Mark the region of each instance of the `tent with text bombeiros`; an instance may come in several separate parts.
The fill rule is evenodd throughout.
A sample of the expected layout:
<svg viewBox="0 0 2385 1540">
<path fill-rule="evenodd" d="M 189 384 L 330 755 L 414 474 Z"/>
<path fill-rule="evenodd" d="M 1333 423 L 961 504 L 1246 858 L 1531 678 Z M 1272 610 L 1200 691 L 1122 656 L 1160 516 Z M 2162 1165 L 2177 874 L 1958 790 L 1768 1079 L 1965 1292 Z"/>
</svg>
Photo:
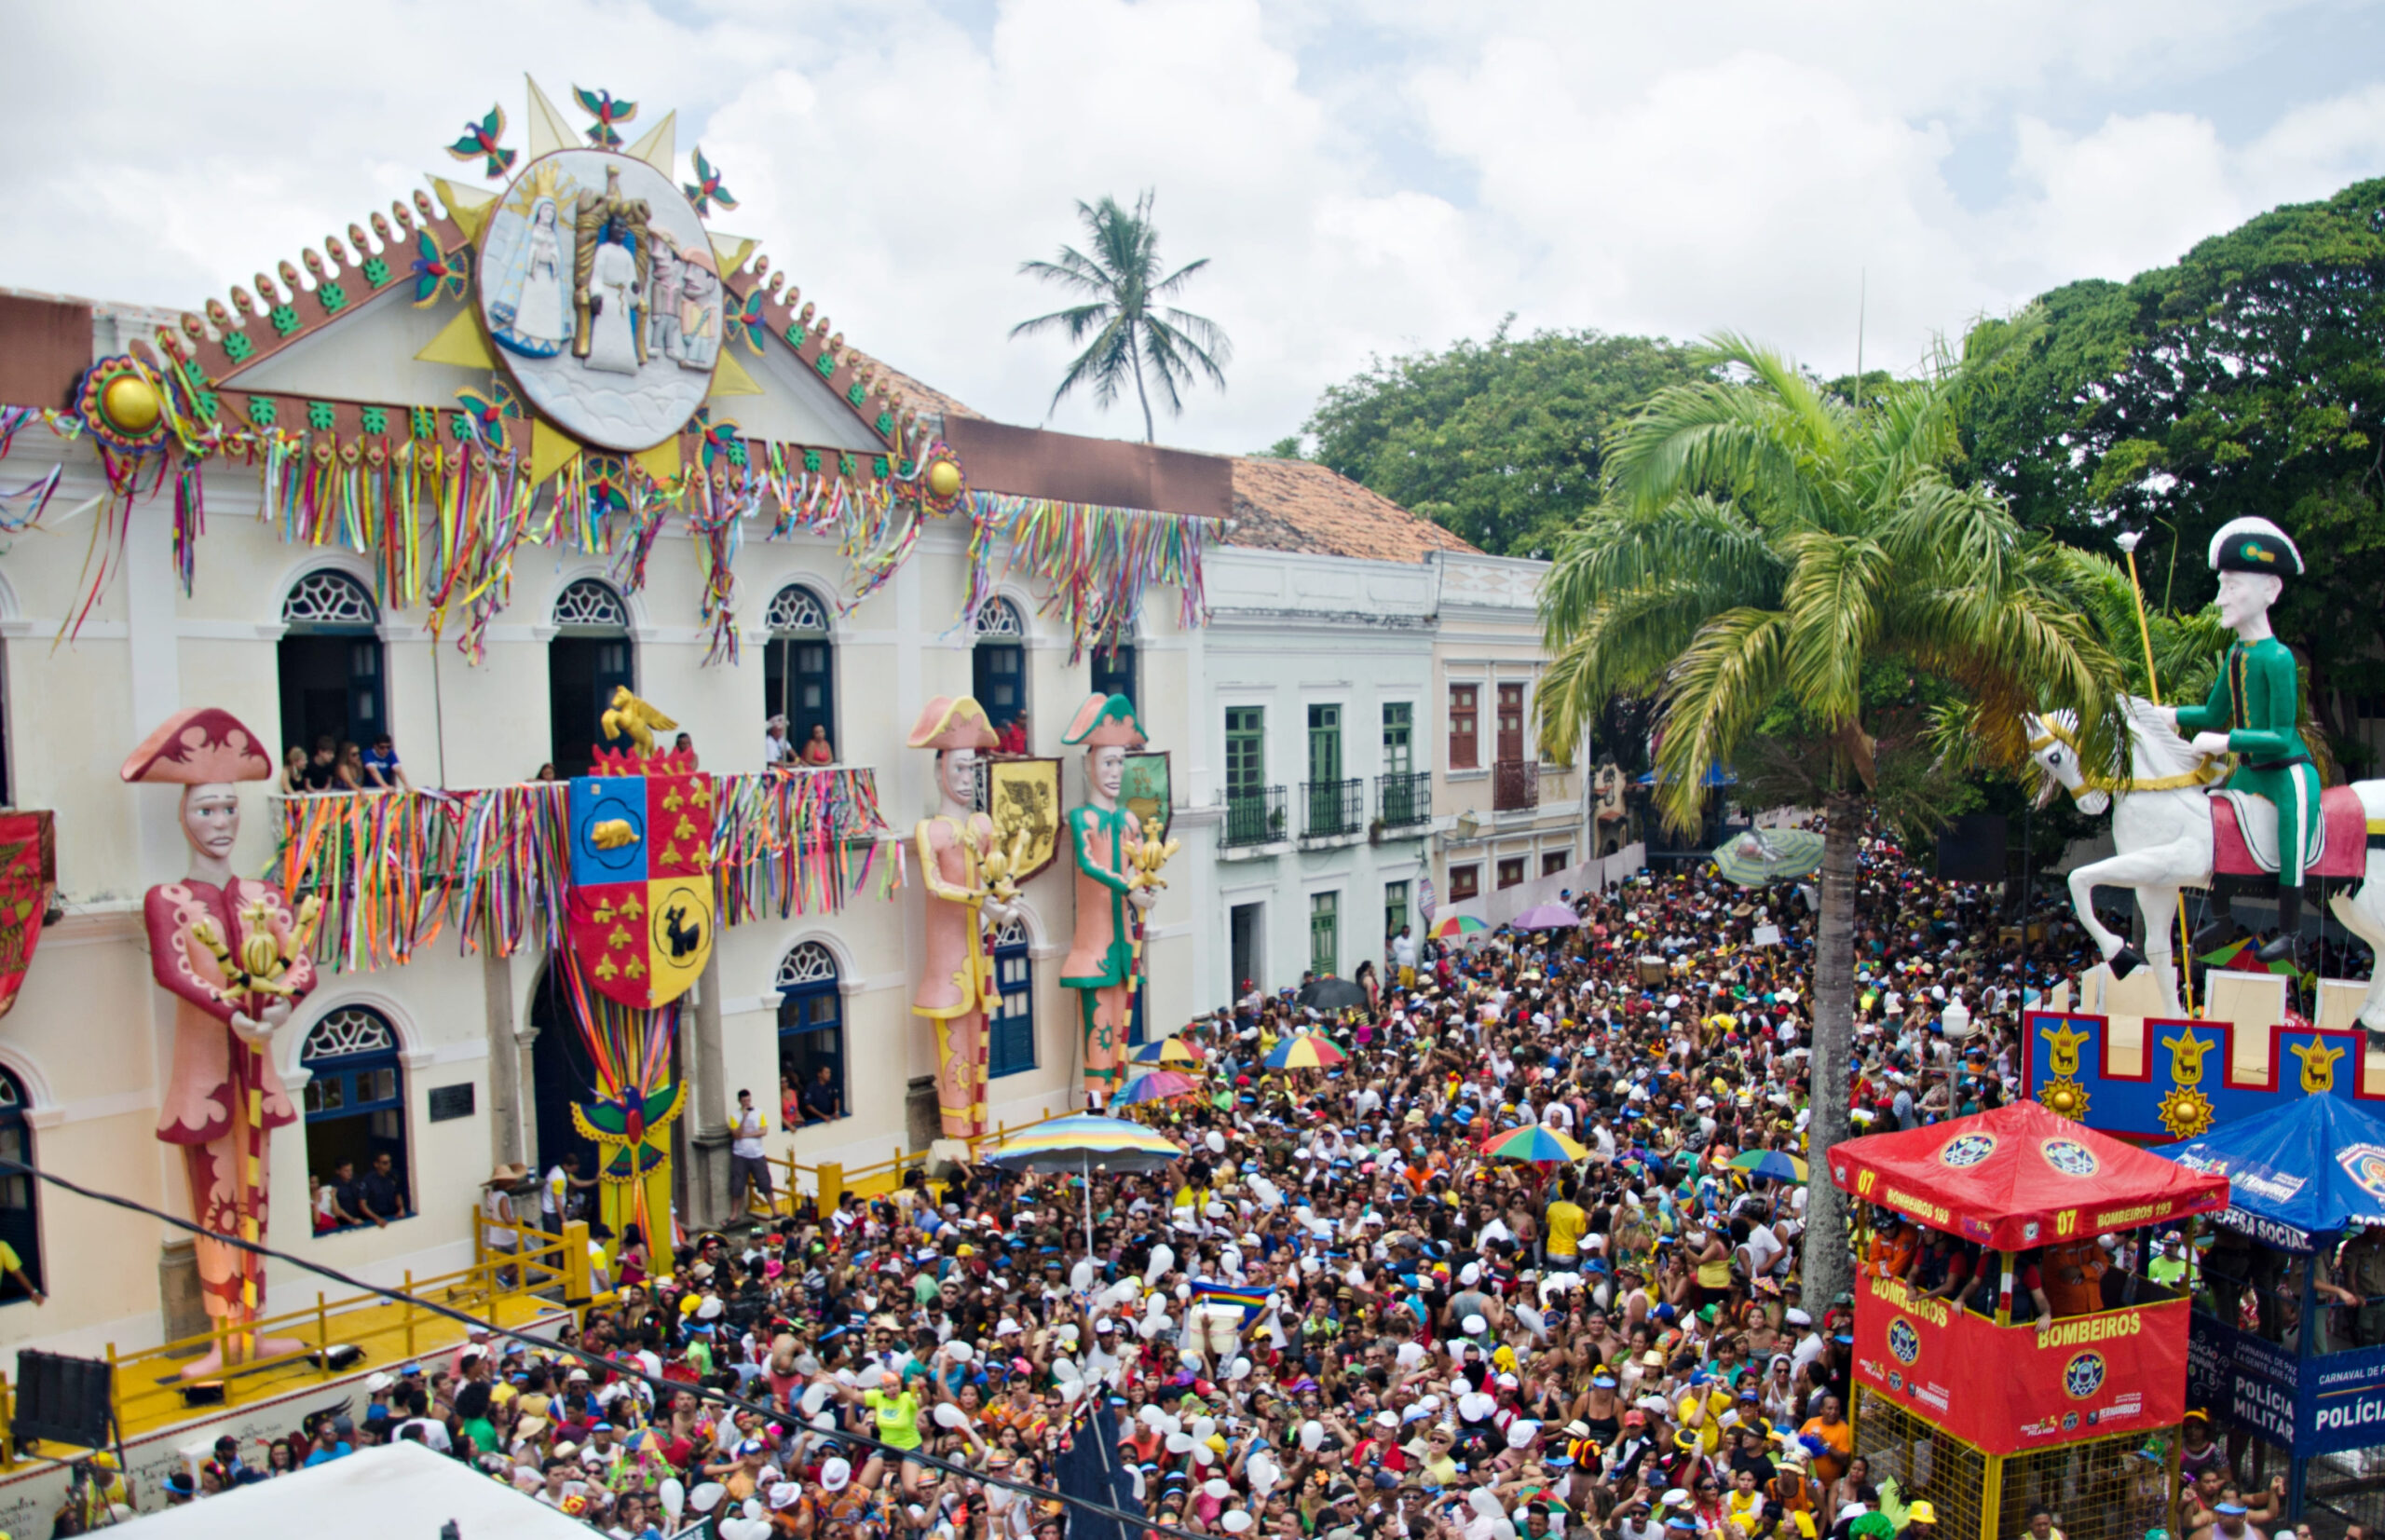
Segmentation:
<svg viewBox="0 0 2385 1540">
<path fill-rule="evenodd" d="M 1923 1225 L 2006 1251 L 2108 1232 L 2175 1221 L 2191 1215 L 2226 1209 L 2229 1200 L 2226 1178 L 2196 1171 L 2065 1119 L 2030 1100 L 1975 1115 L 1907 1131 L 1872 1136 L 1841 1142 L 1827 1152 L 1831 1179 L 1860 1201 L 1885 1207 Z"/>
</svg>

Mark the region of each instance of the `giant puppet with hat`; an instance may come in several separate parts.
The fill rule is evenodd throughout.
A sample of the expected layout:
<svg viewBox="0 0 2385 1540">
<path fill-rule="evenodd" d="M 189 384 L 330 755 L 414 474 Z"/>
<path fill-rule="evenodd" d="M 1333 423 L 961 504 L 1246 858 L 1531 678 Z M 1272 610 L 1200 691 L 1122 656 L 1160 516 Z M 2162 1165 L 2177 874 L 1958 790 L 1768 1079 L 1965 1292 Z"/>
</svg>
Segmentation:
<svg viewBox="0 0 2385 1540">
<path fill-rule="evenodd" d="M 2285 577 L 2302 575 L 2305 566 L 2292 539 L 2273 523 L 2258 517 L 2241 517 L 2226 523 L 2214 535 L 2207 558 L 2219 576 L 2216 601 L 2222 622 L 2239 637 L 2226 654 L 2205 705 L 2161 708 L 2178 732 L 2206 756 L 2239 755 L 2239 763 L 2225 784 L 2226 789 L 2252 793 L 2277 808 L 2279 934 L 2257 952 L 2264 963 L 2293 957 L 2298 941 L 2305 865 L 2318 829 L 2322 789 L 2318 770 L 2297 729 L 2299 700 L 2297 666 L 2293 653 L 2272 633 L 2268 612 L 2283 593 Z M 2193 939 L 2198 951 L 2230 939 L 2236 924 L 2222 903 L 2212 924 Z"/>
<path fill-rule="evenodd" d="M 936 1040 L 938 1101 L 942 1131 L 947 1138 L 970 1138 L 986 1132 L 987 1020 L 1000 999 L 984 927 L 1006 924 L 1013 911 L 988 887 L 995 830 L 987 814 L 973 810 L 979 756 L 999 742 L 988 715 L 974 698 L 937 696 L 927 702 L 908 736 L 909 747 L 934 750 L 937 812 L 917 824 L 915 836 L 924 889 L 923 968 L 913 1000 L 913 1014 L 931 1018 Z"/>
<path fill-rule="evenodd" d="M 1157 899 L 1143 832 L 1134 813 L 1120 804 L 1128 751 L 1142 747 L 1147 741 L 1130 701 L 1124 695 L 1093 695 L 1080 707 L 1061 737 L 1065 744 L 1084 747 L 1085 802 L 1067 812 L 1068 847 L 1077 872 L 1072 945 L 1062 964 L 1061 984 L 1077 992 L 1083 1044 L 1083 1089 L 1097 1106 L 1116 1090 L 1124 1071 L 1126 1033 L 1138 974 L 1140 920 Z"/>
<path fill-rule="evenodd" d="M 275 768 L 252 731 L 225 711 L 198 707 L 175 714 L 135 750 L 120 770 L 125 782 L 180 786 L 180 825 L 193 853 L 187 876 L 147 891 L 144 920 L 155 979 L 175 1001 L 174 1049 L 157 1130 L 157 1139 L 182 1148 L 193 1218 L 208 1231 L 261 1244 L 266 1233 L 270 1130 L 297 1120 L 267 1048 L 317 980 L 307 947 L 320 902 L 310 897 L 296 913 L 273 883 L 236 876 L 229 862 L 241 826 L 237 784 L 269 779 Z M 216 1348 L 181 1368 L 184 1379 L 211 1376 L 231 1364 L 304 1351 L 302 1342 L 258 1338 L 252 1328 L 264 1311 L 263 1259 L 220 1241 L 199 1239 L 194 1247 L 205 1308 L 219 1334 Z"/>
</svg>

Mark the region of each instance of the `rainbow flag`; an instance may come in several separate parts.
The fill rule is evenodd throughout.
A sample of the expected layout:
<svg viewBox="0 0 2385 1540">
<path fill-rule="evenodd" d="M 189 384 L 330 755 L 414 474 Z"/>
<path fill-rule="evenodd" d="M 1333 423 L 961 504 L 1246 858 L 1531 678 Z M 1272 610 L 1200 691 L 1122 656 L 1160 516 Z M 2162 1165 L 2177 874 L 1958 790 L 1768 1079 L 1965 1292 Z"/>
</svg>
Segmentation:
<svg viewBox="0 0 2385 1540">
<path fill-rule="evenodd" d="M 1268 1289 L 1235 1286 L 1195 1279 L 1192 1284 L 1193 1296 L 1196 1302 L 1207 1302 L 1235 1305 L 1242 1309 L 1244 1325 L 1247 1326 L 1265 1306 L 1271 1293 Z"/>
</svg>

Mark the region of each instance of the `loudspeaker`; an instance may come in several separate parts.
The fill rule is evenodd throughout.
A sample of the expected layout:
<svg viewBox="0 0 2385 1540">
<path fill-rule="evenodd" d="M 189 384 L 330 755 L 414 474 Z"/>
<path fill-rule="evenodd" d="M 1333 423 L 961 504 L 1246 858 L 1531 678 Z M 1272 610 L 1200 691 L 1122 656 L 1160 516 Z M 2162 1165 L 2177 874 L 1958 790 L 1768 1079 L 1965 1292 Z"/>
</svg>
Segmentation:
<svg viewBox="0 0 2385 1540">
<path fill-rule="evenodd" d="M 338 1343 L 330 1345 L 328 1352 L 308 1353 L 306 1360 L 319 1369 L 327 1369 L 334 1372 L 347 1370 L 364 1360 L 365 1354 L 362 1349 L 352 1344 Z"/>
<path fill-rule="evenodd" d="M 226 1389 L 224 1381 L 193 1381 L 181 1385 L 180 1394 L 186 1407 L 223 1405 L 226 1399 Z"/>
<path fill-rule="evenodd" d="M 102 1448 L 112 1442 L 112 1369 L 105 1360 L 81 1359 L 30 1349 L 19 1351 L 12 1437 L 18 1441 L 45 1440 L 89 1448 Z"/>
</svg>

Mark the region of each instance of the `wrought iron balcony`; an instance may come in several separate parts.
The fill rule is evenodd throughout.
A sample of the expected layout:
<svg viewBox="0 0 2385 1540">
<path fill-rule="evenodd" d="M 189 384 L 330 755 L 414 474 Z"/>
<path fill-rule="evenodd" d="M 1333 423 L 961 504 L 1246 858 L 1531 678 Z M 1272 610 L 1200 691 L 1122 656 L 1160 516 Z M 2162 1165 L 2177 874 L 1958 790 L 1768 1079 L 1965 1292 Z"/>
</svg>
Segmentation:
<svg viewBox="0 0 2385 1540">
<path fill-rule="evenodd" d="M 1520 811 L 1536 808 L 1539 798 L 1539 767 L 1537 761 L 1527 759 L 1502 759 L 1495 763 L 1493 769 L 1493 811 Z"/>
<path fill-rule="evenodd" d="M 1432 817 L 1430 771 L 1380 775 L 1377 779 L 1377 817 L 1387 830 L 1399 830 L 1429 824 Z"/>
<path fill-rule="evenodd" d="M 1225 797 L 1226 815 L 1222 843 L 1227 848 L 1256 846 L 1287 839 L 1286 789 L 1282 784 L 1238 791 L 1229 791 Z"/>
<path fill-rule="evenodd" d="M 1302 783 L 1303 803 L 1302 837 L 1306 838 L 1328 838 L 1355 835 L 1362 830 L 1364 818 L 1364 782 L 1360 777 L 1335 781 L 1316 781 Z"/>
</svg>

